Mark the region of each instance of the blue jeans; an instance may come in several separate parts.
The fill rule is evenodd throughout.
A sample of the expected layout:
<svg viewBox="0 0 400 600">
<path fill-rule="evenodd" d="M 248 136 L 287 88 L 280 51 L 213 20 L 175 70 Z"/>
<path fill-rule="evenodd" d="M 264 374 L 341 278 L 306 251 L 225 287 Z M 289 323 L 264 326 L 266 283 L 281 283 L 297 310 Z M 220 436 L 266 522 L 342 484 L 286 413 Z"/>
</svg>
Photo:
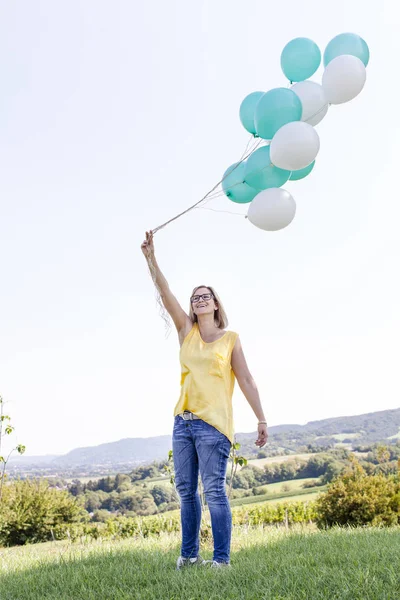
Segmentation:
<svg viewBox="0 0 400 600">
<path fill-rule="evenodd" d="M 200 472 L 206 499 L 210 511 L 214 546 L 213 560 L 230 563 L 230 551 L 232 520 L 230 507 L 226 492 L 226 471 L 231 445 L 229 439 L 215 428 L 203 420 L 191 420 L 185 421 L 178 414 L 175 418 L 172 439 L 176 486 L 181 502 L 181 516 L 182 538 L 181 557 L 197 557 L 199 553 L 199 536 L 201 520 L 201 505 L 198 490 L 198 476 Z"/>
</svg>

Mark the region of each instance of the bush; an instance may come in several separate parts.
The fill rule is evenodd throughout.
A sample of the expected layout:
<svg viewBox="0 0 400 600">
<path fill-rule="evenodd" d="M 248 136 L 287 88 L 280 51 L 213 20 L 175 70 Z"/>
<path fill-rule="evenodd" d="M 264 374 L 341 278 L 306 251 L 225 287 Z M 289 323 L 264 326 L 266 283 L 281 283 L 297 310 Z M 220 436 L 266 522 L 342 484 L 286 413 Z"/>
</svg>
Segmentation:
<svg viewBox="0 0 400 600">
<path fill-rule="evenodd" d="M 268 492 L 269 491 L 267 487 L 254 487 L 252 490 L 252 494 L 255 496 L 266 495 Z"/>
<path fill-rule="evenodd" d="M 166 502 L 159 505 L 158 508 L 159 513 L 164 512 L 166 512 L 179 509 L 181 507 L 180 506 L 179 502 L 176 502 L 172 501 L 170 502 Z"/>
<path fill-rule="evenodd" d="M 237 489 L 232 489 L 231 499 L 242 498 L 247 496 L 249 490 Z"/>
<path fill-rule="evenodd" d="M 94 522 L 100 522 L 105 523 L 109 518 L 110 520 L 110 512 L 104 509 L 100 509 L 95 511 L 94 512 L 92 518 L 93 523 Z"/>
<path fill-rule="evenodd" d="M 43 480 L 26 480 L 15 482 L 6 486 L 3 490 L 3 496 L 0 508 L 0 543 L 7 546 L 16 545 L 22 545 L 28 542 L 33 543 L 47 541 L 53 538 L 60 539 L 67 536 L 67 529 L 72 525 L 87 519 L 87 514 L 74 498 L 68 492 L 50 488 L 48 482 Z"/>
<path fill-rule="evenodd" d="M 308 481 L 306 481 L 302 484 L 302 488 L 305 489 L 312 488 L 324 485 L 324 483 L 322 479 L 312 479 Z"/>
<path fill-rule="evenodd" d="M 357 460 L 353 459 L 350 467 L 330 484 L 328 490 L 316 500 L 317 522 L 319 527 L 330 527 L 334 525 L 383 525 L 388 526 L 400 524 L 400 482 L 398 476 L 386 476 L 382 473 L 370 475 L 366 473 Z"/>
</svg>

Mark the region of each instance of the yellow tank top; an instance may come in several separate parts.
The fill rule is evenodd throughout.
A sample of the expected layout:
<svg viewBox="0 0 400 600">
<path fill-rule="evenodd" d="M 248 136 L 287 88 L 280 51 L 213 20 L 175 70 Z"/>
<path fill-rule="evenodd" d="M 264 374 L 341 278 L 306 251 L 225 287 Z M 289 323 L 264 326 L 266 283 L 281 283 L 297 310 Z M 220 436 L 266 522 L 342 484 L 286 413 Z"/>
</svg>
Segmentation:
<svg viewBox="0 0 400 600">
<path fill-rule="evenodd" d="M 224 434 L 233 444 L 234 438 L 234 428 L 232 402 L 235 378 L 231 365 L 231 356 L 238 334 L 230 331 L 226 332 L 221 338 L 213 342 L 207 343 L 202 340 L 199 329 L 198 324 L 194 323 L 193 327 L 185 339 L 180 349 L 181 375 L 181 392 L 179 400 L 174 409 L 174 417 L 185 410 L 189 410 Z"/>
</svg>

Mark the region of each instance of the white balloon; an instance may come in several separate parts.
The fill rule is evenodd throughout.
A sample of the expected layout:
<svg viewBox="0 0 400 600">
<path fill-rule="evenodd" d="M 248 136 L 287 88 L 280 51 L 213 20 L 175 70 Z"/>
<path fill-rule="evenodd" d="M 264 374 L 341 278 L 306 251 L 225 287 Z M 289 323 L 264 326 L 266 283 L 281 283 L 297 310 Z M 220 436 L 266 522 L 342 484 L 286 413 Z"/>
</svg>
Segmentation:
<svg viewBox="0 0 400 600">
<path fill-rule="evenodd" d="M 295 215 L 296 209 L 296 205 L 294 200 L 290 193 L 281 188 L 268 188 L 257 194 L 250 204 L 247 215 L 250 222 L 254 225 L 261 229 L 269 231 L 276 231 L 282 229 L 290 224 Z"/>
<path fill-rule="evenodd" d="M 358 57 L 350 55 L 341 55 L 334 58 L 326 67 L 322 79 L 322 85 L 328 102 L 332 104 L 340 104 L 351 100 L 357 96 L 363 89 L 366 79 L 366 69 L 363 63 Z"/>
<path fill-rule="evenodd" d="M 327 113 L 329 105 L 323 89 L 321 85 L 312 81 L 302 81 L 295 84 L 290 88 L 294 91 L 301 101 L 303 107 L 301 120 L 313 126 L 317 125 L 325 116 Z"/>
<path fill-rule="evenodd" d="M 302 121 L 297 121 L 288 123 L 280 128 L 276 133 L 271 142 L 270 149 L 270 159 L 273 165 L 282 169 L 293 171 L 299 170 L 304 168 L 311 164 L 315 159 L 318 153 L 320 146 L 319 136 L 312 126 Z"/>
</svg>

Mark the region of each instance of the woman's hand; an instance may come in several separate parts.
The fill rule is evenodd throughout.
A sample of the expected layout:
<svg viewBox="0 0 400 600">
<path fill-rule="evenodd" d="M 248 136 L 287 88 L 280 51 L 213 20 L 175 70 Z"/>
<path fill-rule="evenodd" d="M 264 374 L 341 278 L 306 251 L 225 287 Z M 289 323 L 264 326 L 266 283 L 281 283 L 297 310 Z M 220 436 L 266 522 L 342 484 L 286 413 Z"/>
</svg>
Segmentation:
<svg viewBox="0 0 400 600">
<path fill-rule="evenodd" d="M 258 438 L 256 442 L 255 443 L 259 448 L 263 447 L 267 442 L 268 436 L 267 425 L 265 424 L 258 424 Z"/>
<path fill-rule="evenodd" d="M 154 256 L 154 249 L 153 234 L 151 230 L 150 232 L 146 232 L 146 238 L 143 242 L 141 246 L 142 251 L 146 259 L 153 258 Z"/>
</svg>

